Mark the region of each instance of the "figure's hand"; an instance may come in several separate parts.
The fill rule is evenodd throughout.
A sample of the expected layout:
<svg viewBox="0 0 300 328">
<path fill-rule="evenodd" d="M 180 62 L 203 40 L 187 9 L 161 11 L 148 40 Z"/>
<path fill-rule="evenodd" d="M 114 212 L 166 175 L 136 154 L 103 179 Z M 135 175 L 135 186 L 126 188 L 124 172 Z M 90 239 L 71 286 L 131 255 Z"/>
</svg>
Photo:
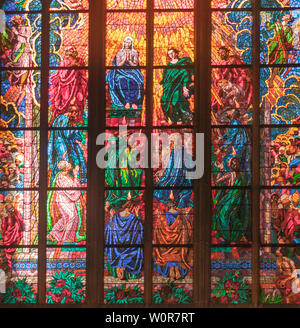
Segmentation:
<svg viewBox="0 0 300 328">
<path fill-rule="evenodd" d="M 128 51 L 126 51 L 126 61 L 129 63 L 131 60 L 130 52 Z"/>
<path fill-rule="evenodd" d="M 79 165 L 76 165 L 74 169 L 73 170 L 74 177 L 78 177 L 79 169 L 80 171 Z"/>
<path fill-rule="evenodd" d="M 158 82 L 157 87 L 157 91 L 159 91 L 161 87 L 161 86 Z"/>
<path fill-rule="evenodd" d="M 105 211 L 108 212 L 109 212 L 110 204 L 107 200 L 105 203 Z"/>
<path fill-rule="evenodd" d="M 189 91 L 187 87 L 183 87 L 183 93 L 184 97 L 188 98 L 189 96 Z"/>
<path fill-rule="evenodd" d="M 66 159 L 67 151 L 62 155 L 62 159 Z"/>
<path fill-rule="evenodd" d="M 160 181 L 160 180 L 164 173 L 164 170 L 158 170 L 160 171 L 156 172 L 155 177 L 157 182 Z"/>
</svg>

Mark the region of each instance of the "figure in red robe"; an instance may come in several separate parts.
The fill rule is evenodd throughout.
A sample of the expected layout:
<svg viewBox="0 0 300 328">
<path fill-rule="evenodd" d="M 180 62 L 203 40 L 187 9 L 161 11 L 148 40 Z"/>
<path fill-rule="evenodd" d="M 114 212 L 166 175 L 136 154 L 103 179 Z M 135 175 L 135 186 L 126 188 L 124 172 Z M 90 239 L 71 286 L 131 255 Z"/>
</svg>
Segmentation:
<svg viewBox="0 0 300 328">
<path fill-rule="evenodd" d="M 4 217 L 1 226 L 2 230 L 3 246 L 7 247 L 20 245 L 19 244 L 22 238 L 23 226 L 23 219 L 20 213 L 14 207 L 10 203 L 6 205 L 7 216 Z M 5 253 L 7 261 L 9 267 L 12 268 L 12 258 L 17 248 L 13 247 L 14 248 L 5 248 Z"/>
<path fill-rule="evenodd" d="M 249 70 L 244 68 L 236 67 L 244 64 L 241 59 L 236 56 L 230 54 L 229 49 L 225 47 L 221 47 L 219 50 L 219 55 L 222 61 L 220 65 L 224 65 L 224 68 L 219 68 L 215 70 L 214 76 L 214 80 L 212 90 L 212 107 L 215 112 L 224 112 L 224 117 L 226 110 L 230 110 L 235 109 L 241 112 L 241 114 L 245 113 L 252 103 L 252 99 L 253 89 L 251 81 L 251 74 Z M 222 96 L 223 90 L 221 89 L 219 84 L 221 81 L 225 81 L 231 85 L 235 86 L 239 91 L 240 94 L 243 94 L 243 101 L 244 103 L 242 107 L 247 107 L 242 109 L 238 101 L 236 105 L 229 107 L 222 103 Z M 217 122 L 212 122 L 215 124 L 228 124 L 225 119 L 220 117 L 220 115 L 215 115 L 218 117 Z M 232 67 L 227 67 L 230 65 Z"/>
<path fill-rule="evenodd" d="M 163 214 L 160 208 L 156 215 L 157 219 L 154 225 L 154 245 L 170 245 L 166 247 L 158 247 L 154 249 L 154 270 L 159 274 L 165 277 L 170 278 L 173 280 L 177 280 L 185 277 L 192 268 L 193 266 L 193 257 L 191 249 L 187 247 L 172 247 L 171 245 L 187 245 L 192 243 L 192 235 L 193 233 L 192 220 L 189 214 L 190 209 L 178 209 L 176 202 L 171 198 L 168 204 L 168 210 Z"/>
<path fill-rule="evenodd" d="M 51 78 L 51 84 L 49 90 L 49 99 L 52 105 L 51 107 L 52 113 L 51 124 L 58 115 L 66 113 L 70 106 L 75 106 L 79 112 L 77 123 L 83 122 L 82 121 L 83 114 L 88 95 L 88 80 L 86 70 L 82 69 L 77 69 L 76 66 L 81 67 L 85 66 L 83 59 L 79 58 L 77 52 L 74 47 L 68 47 L 65 52 L 65 58 L 61 61 L 60 67 L 75 67 L 72 69 L 59 69 Z"/>
<path fill-rule="evenodd" d="M 288 243 L 292 243 L 294 239 L 294 235 L 298 226 L 300 225 L 300 216 L 298 210 L 291 207 L 289 196 L 287 194 L 283 194 L 281 198 L 281 202 L 284 208 L 280 209 L 279 209 L 277 218 L 274 222 L 275 230 L 276 228 L 278 235 L 281 231 L 283 233 L 285 238 Z"/>
</svg>

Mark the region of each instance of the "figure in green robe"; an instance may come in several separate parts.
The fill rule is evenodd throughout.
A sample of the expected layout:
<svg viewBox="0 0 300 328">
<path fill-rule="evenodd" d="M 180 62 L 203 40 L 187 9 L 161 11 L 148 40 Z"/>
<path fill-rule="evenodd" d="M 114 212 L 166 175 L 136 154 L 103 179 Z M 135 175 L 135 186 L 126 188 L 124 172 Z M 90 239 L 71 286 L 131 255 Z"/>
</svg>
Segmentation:
<svg viewBox="0 0 300 328">
<path fill-rule="evenodd" d="M 163 94 L 161 100 L 161 104 L 166 123 L 170 121 L 174 124 L 180 123 L 190 124 L 193 118 L 193 114 L 190 108 L 190 104 L 189 100 L 194 91 L 192 84 L 193 69 L 190 67 L 193 63 L 190 57 L 179 58 L 179 51 L 175 49 L 172 49 L 167 52 L 170 59 L 169 66 L 163 70 L 163 78 L 157 88 L 163 87 Z"/>
<path fill-rule="evenodd" d="M 125 188 L 140 187 L 142 183 L 143 170 L 130 168 L 129 163 L 130 156 L 134 156 L 134 149 L 130 149 L 125 141 L 121 136 L 119 140 L 117 137 L 112 137 L 108 139 L 110 146 L 107 152 L 107 157 L 109 161 L 107 165 L 107 169 L 105 171 L 105 178 L 106 186 L 110 188 Z M 115 209 L 119 209 L 123 204 L 127 202 L 128 190 L 123 190 L 116 189 L 112 190 L 108 190 L 106 194 L 106 202 L 109 202 L 110 206 Z M 140 192 L 139 190 L 131 190 L 132 200 L 139 196 Z M 114 163 L 116 163 L 117 168 L 112 168 L 114 167 Z"/>
<path fill-rule="evenodd" d="M 218 178 L 218 183 L 224 181 L 225 185 L 234 187 L 231 189 L 221 189 L 217 191 L 214 200 L 215 206 L 213 218 L 213 230 L 217 231 L 217 238 L 225 243 L 238 242 L 245 242 L 249 240 L 251 236 L 250 229 L 250 218 L 249 205 L 250 201 L 248 192 L 239 187 L 245 185 L 243 175 L 238 173 L 240 169 L 238 158 L 231 158 L 228 163 L 231 172 L 226 173 Z"/>
<path fill-rule="evenodd" d="M 269 57 L 268 64 L 278 64 L 283 65 L 288 63 L 289 57 L 289 52 L 293 49 L 294 37 L 292 28 L 288 25 L 294 21 L 292 14 L 287 14 L 282 17 L 282 22 L 278 21 L 273 23 L 267 22 L 266 24 L 267 30 L 274 32 L 274 37 L 267 41 L 268 47 Z M 284 71 L 286 67 L 275 67 L 272 72 L 272 75 L 270 79 L 270 87 L 273 87 L 273 83 L 274 79 L 277 75 L 281 75 Z"/>
</svg>

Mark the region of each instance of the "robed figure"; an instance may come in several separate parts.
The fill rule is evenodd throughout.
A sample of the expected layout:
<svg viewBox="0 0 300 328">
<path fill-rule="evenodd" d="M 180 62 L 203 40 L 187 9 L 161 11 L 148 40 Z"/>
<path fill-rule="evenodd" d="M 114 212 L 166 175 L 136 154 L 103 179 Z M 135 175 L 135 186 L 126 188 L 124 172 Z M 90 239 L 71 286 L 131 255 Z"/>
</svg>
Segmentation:
<svg viewBox="0 0 300 328">
<path fill-rule="evenodd" d="M 48 228 L 50 232 L 47 237 L 52 241 L 62 243 L 73 243 L 77 241 L 77 234 L 79 227 L 79 223 L 83 227 L 82 219 L 84 206 L 81 191 L 75 188 L 80 188 L 80 181 L 78 178 L 79 168 L 77 165 L 73 170 L 73 178 L 69 173 L 72 168 L 71 164 L 65 161 L 61 161 L 58 165 L 60 172 L 57 176 L 54 183 L 54 187 L 61 190 L 50 191 L 48 199 Z"/>
<path fill-rule="evenodd" d="M 192 253 L 190 249 L 186 247 L 172 247 L 172 245 L 181 245 L 183 246 L 192 243 L 193 233 L 192 218 L 189 213 L 193 208 L 178 210 L 176 202 L 173 198 L 173 194 L 171 194 L 167 210 L 164 214 L 160 209 L 156 211 L 156 218 L 154 226 L 154 244 L 159 245 L 171 245 L 167 247 L 157 247 L 154 251 L 154 270 L 159 274 L 165 277 L 168 277 L 175 280 L 176 279 L 184 278 L 193 266 L 193 262 Z"/>
<path fill-rule="evenodd" d="M 76 69 L 73 67 L 81 67 L 85 66 L 84 60 L 79 57 L 77 52 L 74 47 L 68 47 L 65 51 L 65 57 L 61 62 L 60 67 L 71 67 L 68 69 L 59 69 L 55 74 L 51 76 L 51 81 L 49 91 L 49 100 L 51 104 L 52 115 L 51 124 L 58 115 L 66 113 L 69 107 L 73 105 L 77 108 L 79 114 L 77 118 L 77 123 L 82 122 L 84 110 L 88 95 L 88 82 L 87 71 L 83 69 Z"/>
<path fill-rule="evenodd" d="M 50 184 L 52 185 L 56 176 L 59 172 L 58 163 L 63 160 L 69 162 L 72 167 L 79 165 L 80 169 L 79 174 L 81 184 L 87 184 L 87 160 L 85 150 L 86 150 L 84 138 L 81 131 L 69 129 L 64 130 L 51 130 L 48 149 L 48 158 L 51 174 Z M 73 127 L 78 116 L 78 112 L 76 106 L 71 106 L 65 114 L 61 114 L 53 121 L 52 127 L 59 128 Z"/>
<path fill-rule="evenodd" d="M 111 212 L 113 216 L 106 225 L 105 232 L 105 244 L 112 247 L 106 247 L 107 262 L 112 274 L 120 279 L 138 278 L 141 274 L 143 269 L 143 248 L 138 246 L 143 244 L 143 225 L 141 220 L 138 215 L 139 209 L 139 202 L 130 199 L 131 196 L 129 192 L 128 200 L 122 207 L 120 212 Z M 110 205 L 107 201 L 106 206 L 106 212 L 110 206 Z"/>
<path fill-rule="evenodd" d="M 127 36 L 124 40 L 122 49 L 117 54 L 113 61 L 113 65 L 115 68 L 109 71 L 106 76 L 106 81 L 109 86 L 109 91 L 113 105 L 111 112 L 111 117 L 126 117 L 128 113 L 132 112 L 135 114 L 130 114 L 131 116 L 138 117 L 143 103 L 144 95 L 144 78 L 139 68 L 136 67 L 139 65 L 139 54 L 134 48 L 134 42 L 131 36 Z"/>
<path fill-rule="evenodd" d="M 230 189 L 220 189 L 216 190 L 214 198 L 214 208 L 212 222 L 213 222 L 213 226 L 212 230 L 217 232 L 216 237 L 222 242 L 230 243 L 233 242 L 245 242 L 250 240 L 251 234 L 250 214 L 249 210 L 250 202 L 249 193 L 241 188 L 241 187 L 245 186 L 245 179 L 244 175 L 240 173 L 240 167 L 239 160 L 235 157 L 231 157 L 225 165 L 229 168 L 229 172 L 224 171 L 223 164 L 221 171 L 216 178 L 216 184 L 220 185 L 223 181 L 223 186 L 230 186 Z"/>
<path fill-rule="evenodd" d="M 294 37 L 292 27 L 288 25 L 294 21 L 294 17 L 290 14 L 285 14 L 282 18 L 282 22 L 277 21 L 273 23 L 267 22 L 266 25 L 268 31 L 273 31 L 274 35 L 273 38 L 270 38 L 267 43 L 268 47 L 268 51 L 269 55 L 268 64 L 272 65 L 276 64 L 279 65 L 283 65 L 288 64 L 289 56 L 294 47 Z M 286 68 L 284 67 L 276 67 L 272 69 L 272 74 L 270 78 L 270 87 L 273 87 L 273 83 L 276 76 L 282 74 Z"/>
<path fill-rule="evenodd" d="M 140 187 L 143 180 L 143 169 L 134 168 L 130 168 L 130 159 L 137 157 L 137 151 L 126 143 L 128 136 L 122 134 L 118 137 L 112 136 L 108 138 L 107 149 L 107 167 L 105 171 L 105 183 L 110 189 L 106 193 L 106 199 L 114 209 L 118 209 L 127 199 L 128 191 L 123 188 L 127 188 Z M 131 195 L 133 199 L 140 195 L 140 190 L 132 190 Z M 121 187 L 122 189 L 116 189 Z"/>
<path fill-rule="evenodd" d="M 190 99 L 194 91 L 192 84 L 193 69 L 190 67 L 193 63 L 190 57 L 179 58 L 179 51 L 175 49 L 170 49 L 168 54 L 170 61 L 163 72 L 163 78 L 158 86 L 158 90 L 162 85 L 163 89 L 163 94 L 161 100 L 161 105 L 164 115 L 166 124 L 170 121 L 174 124 L 181 123 L 191 124 L 193 118 L 193 114 L 190 108 Z"/>
<path fill-rule="evenodd" d="M 23 228 L 23 219 L 21 215 L 17 209 L 10 203 L 5 205 L 6 214 L 3 218 L 1 227 L 2 231 L 3 245 L 5 248 L 5 254 L 8 266 L 12 269 L 12 258 L 16 250 L 16 246 L 21 242 L 24 229 Z"/>
<path fill-rule="evenodd" d="M 189 170 L 185 165 L 185 163 L 192 163 L 192 156 L 185 152 L 183 148 L 179 149 L 175 149 L 173 144 L 170 156 L 169 161 L 166 168 L 161 170 L 157 171 L 155 177 L 157 181 L 155 185 L 154 198 L 158 201 L 163 203 L 167 205 L 170 199 L 171 192 L 173 192 L 174 196 L 178 201 L 178 208 L 184 208 L 193 206 L 193 202 L 191 198 L 192 194 L 192 188 L 193 184 L 191 179 L 187 178 L 186 174 Z M 177 189 L 173 190 L 168 189 L 167 187 L 171 188 L 174 187 L 191 187 L 181 190 Z"/>
</svg>

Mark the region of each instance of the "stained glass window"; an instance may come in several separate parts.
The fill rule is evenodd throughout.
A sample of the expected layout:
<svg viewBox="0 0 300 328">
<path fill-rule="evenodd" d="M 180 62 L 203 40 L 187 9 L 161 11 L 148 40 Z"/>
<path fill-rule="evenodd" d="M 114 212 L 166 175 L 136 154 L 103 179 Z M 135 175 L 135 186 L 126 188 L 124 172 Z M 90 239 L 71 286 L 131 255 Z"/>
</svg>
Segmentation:
<svg viewBox="0 0 300 328">
<path fill-rule="evenodd" d="M 50 68 L 48 83 L 49 87 L 48 92 L 48 144 L 47 148 L 48 158 L 48 184 L 46 217 L 47 231 L 47 242 L 48 248 L 46 254 L 46 295 L 48 304 L 65 304 L 84 303 L 86 299 L 86 248 L 75 248 L 75 246 L 86 246 L 87 234 L 87 197 L 88 175 L 88 86 L 89 24 L 88 1 L 81 1 L 57 0 L 50 3 L 50 11 L 55 11 L 63 10 L 63 13 L 54 13 L 49 15 L 49 64 Z"/>
<path fill-rule="evenodd" d="M 0 303 L 10 304 L 17 303 L 36 303 L 38 286 L 38 252 L 40 216 L 39 207 L 40 140 L 41 76 L 41 25 L 42 15 L 37 11 L 41 10 L 41 1 L 4 1 L 3 8 L 6 12 L 6 30 L 1 35 L 1 79 L 0 124 L 1 128 L 0 137 L 0 197 L 1 201 L 0 256 L 0 269 L 4 271 L 6 278 L 6 292 L 0 296 Z"/>
<path fill-rule="evenodd" d="M 160 142 L 168 142 L 176 133 L 178 138 L 183 138 L 184 133 L 193 132 L 195 35 L 194 30 L 194 1 L 154 1 L 153 6 L 154 11 L 150 12 L 144 1 L 108 1 L 106 17 L 106 126 L 110 134 L 106 145 L 107 153 L 111 154 L 115 146 L 118 146 L 117 158 L 120 163 L 120 167 L 113 169 L 107 167 L 105 175 L 106 188 L 105 197 L 105 208 L 104 295 L 105 303 L 112 304 L 144 303 L 145 284 L 150 285 L 145 279 L 145 264 L 149 268 L 149 260 L 153 259 L 152 268 L 153 274 L 147 277 L 152 279 L 152 303 L 157 304 L 187 304 L 192 302 L 193 276 L 193 236 L 194 198 L 192 181 L 186 179 L 186 169 L 175 169 L 174 165 L 179 159 L 183 149 L 176 147 L 173 139 L 170 154 L 162 152 L 162 161 L 149 177 L 149 170 L 125 168 L 135 151 L 126 145 L 133 132 L 143 134 L 156 133 L 159 139 L 153 152 L 159 154 L 162 150 Z M 150 44 L 146 35 L 152 20 L 153 26 L 152 30 L 153 40 Z M 131 128 L 120 136 L 117 129 L 119 125 L 126 125 Z M 153 246 L 145 243 L 151 224 Z M 193 157 L 193 141 L 187 147 L 188 156 Z M 129 9 L 139 9 L 139 12 L 130 12 Z M 148 64 L 149 57 L 154 59 L 152 64 Z M 149 92 L 148 84 L 154 88 Z M 168 130 L 158 128 L 168 126 Z M 141 157 L 148 156 L 142 152 Z M 171 13 L 170 9 L 178 10 Z M 170 128 L 178 126 L 176 130 Z M 149 204 L 145 204 L 146 197 Z M 184 129 L 179 127 L 184 124 Z"/>
<path fill-rule="evenodd" d="M 252 228 L 251 205 L 251 189 L 252 175 L 251 171 L 252 153 L 253 95 L 252 69 L 253 33 L 253 23 L 252 12 L 239 10 L 243 8 L 251 8 L 251 1 L 212 1 L 212 49 L 211 62 L 212 66 L 211 75 L 212 79 L 211 94 L 212 139 L 211 162 L 212 206 L 211 249 L 211 304 L 236 304 L 251 303 L 251 283 L 252 279 L 251 260 Z M 224 11 L 225 7 L 231 11 Z"/>
<path fill-rule="evenodd" d="M 261 241 L 260 258 L 260 285 L 261 289 L 260 302 L 264 304 L 299 304 L 299 251 L 297 247 L 299 236 L 298 207 L 299 200 L 298 177 L 299 163 L 298 149 L 299 131 L 298 121 L 299 115 L 299 66 L 299 55 L 298 38 L 300 10 L 291 10 L 287 7 L 299 7 L 299 1 L 262 1 L 262 8 L 272 8 L 272 10 L 260 11 L 260 61 L 261 65 L 260 72 L 261 141 L 260 172 L 261 189 L 260 202 L 261 206 L 260 223 L 260 237 Z M 284 43 L 280 43 L 284 37 Z"/>
<path fill-rule="evenodd" d="M 299 305 L 300 179 L 300 144 L 299 63 L 300 0 L 214 0 L 208 1 L 180 0 L 2 0 L 1 7 L 5 12 L 6 30 L 0 33 L 0 285 L 5 275 L 5 292 L 0 291 L 0 304 L 29 304 L 108 307 L 112 306 L 136 307 L 176 305 L 202 307 L 237 306 L 254 307 L 280 304 Z M 202 180 L 190 179 L 188 162 L 193 162 L 198 154 L 197 133 L 205 133 L 205 171 Z M 103 146 L 106 153 L 104 171 L 95 164 L 97 135 L 104 132 L 107 136 Z M 133 160 L 138 162 L 137 167 L 130 167 Z"/>
<path fill-rule="evenodd" d="M 6 278 L 6 291 L 0 295 L 0 302 L 5 304 L 26 303 L 72 304 L 84 302 L 86 291 L 86 248 L 77 248 L 86 244 L 87 202 L 87 159 L 88 136 L 87 129 L 88 107 L 88 76 L 87 72 L 88 58 L 89 23 L 88 0 L 77 4 L 73 1 L 48 1 L 27 0 L 25 1 L 4 1 L 2 8 L 5 12 L 6 30 L 1 35 L 1 60 L 0 145 L 1 149 L 0 162 L 0 190 L 1 222 L 0 234 L 1 262 L 0 269 L 4 271 Z M 54 13 L 50 15 L 49 10 L 54 11 L 64 10 L 62 14 Z M 49 248 L 43 253 L 47 241 Z M 45 275 L 41 278 L 40 271 L 44 271 Z M 48 163 L 44 160 L 47 151 Z M 43 33 L 47 28 L 50 34 Z M 47 293 L 46 299 L 40 298 Z M 48 177 L 45 173 L 48 168 Z"/>
</svg>

